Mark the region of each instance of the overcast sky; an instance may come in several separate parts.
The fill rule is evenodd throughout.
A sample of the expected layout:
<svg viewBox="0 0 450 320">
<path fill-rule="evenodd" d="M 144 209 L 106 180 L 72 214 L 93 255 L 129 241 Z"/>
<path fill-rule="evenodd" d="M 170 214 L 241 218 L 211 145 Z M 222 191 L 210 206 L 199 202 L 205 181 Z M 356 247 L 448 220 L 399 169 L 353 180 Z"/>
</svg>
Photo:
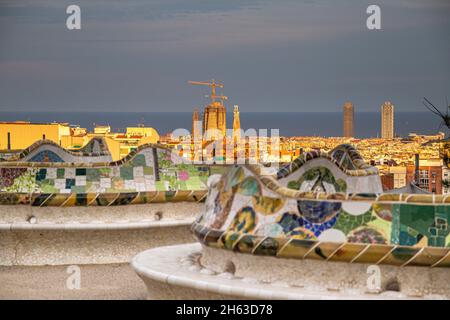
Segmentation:
<svg viewBox="0 0 450 320">
<path fill-rule="evenodd" d="M 212 78 L 225 82 L 224 94 L 229 96 L 228 105 L 239 104 L 241 112 L 258 111 L 340 111 L 345 100 L 352 100 L 357 111 L 378 111 L 383 100 L 391 100 L 398 111 L 424 111 L 421 101 L 424 95 L 444 109 L 446 95 L 450 98 L 450 0 L 272 0 L 119 0 L 0 0 L 0 111 L 190 111 L 206 102 L 207 88 L 187 84 L 188 80 L 205 81 Z M 70 3 L 81 6 L 82 30 L 70 31 L 66 29 L 66 8 Z M 366 9 L 369 4 L 380 4 L 382 30 L 372 31 L 366 28 Z"/>
</svg>

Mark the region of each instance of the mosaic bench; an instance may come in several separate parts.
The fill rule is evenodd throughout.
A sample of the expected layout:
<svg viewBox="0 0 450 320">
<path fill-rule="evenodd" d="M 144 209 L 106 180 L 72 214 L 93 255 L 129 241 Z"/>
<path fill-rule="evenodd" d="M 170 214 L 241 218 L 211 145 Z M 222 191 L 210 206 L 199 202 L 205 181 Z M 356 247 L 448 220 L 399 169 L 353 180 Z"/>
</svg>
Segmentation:
<svg viewBox="0 0 450 320">
<path fill-rule="evenodd" d="M 65 149 L 54 142 L 50 140 L 39 140 L 27 148 L 18 152 L 14 152 L 11 154 L 2 154 L 3 160 L 15 162 L 77 162 L 81 163 L 86 162 L 110 162 L 112 158 L 105 140 L 103 137 L 94 137 L 83 147 L 76 150 Z"/>
<path fill-rule="evenodd" d="M 220 172 L 221 168 L 191 165 L 164 146 L 150 144 L 141 146 L 121 160 L 113 162 L 32 162 L 10 161 L 0 162 L 0 245 L 3 249 L 0 255 L 0 264 L 53 264 L 127 262 L 136 252 L 152 246 L 187 242 L 192 240 L 189 227 L 198 211 L 202 208 L 207 191 L 206 183 L 211 171 Z"/>
<path fill-rule="evenodd" d="M 4 193 L 0 196 L 6 203 L 15 202 L 19 204 L 28 203 L 40 205 L 44 202 L 60 204 L 69 198 L 79 198 L 81 205 L 89 205 L 92 197 L 98 198 L 99 193 L 106 201 L 94 201 L 98 205 L 107 205 L 111 204 L 110 198 L 125 198 L 129 201 L 135 200 L 139 203 L 151 202 L 157 193 L 157 199 L 166 198 L 170 200 L 174 197 L 178 200 L 189 199 L 194 196 L 192 192 L 204 193 L 206 189 L 206 182 L 210 172 L 210 168 L 205 166 L 196 166 L 188 163 L 182 158 L 173 153 L 167 147 L 149 144 L 141 146 L 119 161 L 109 162 L 26 162 L 14 161 L 0 162 L 0 192 Z M 80 205 L 78 201 L 68 201 L 74 205 Z M 48 195 L 52 195 L 50 200 Z"/>
<path fill-rule="evenodd" d="M 248 298 L 289 297 L 298 299 L 310 297 L 331 298 L 450 298 L 450 230 L 448 224 L 450 217 L 450 196 L 414 194 L 385 194 L 372 192 L 380 187 L 377 169 L 365 164 L 357 152 L 351 146 L 343 145 L 328 153 L 315 151 L 304 155 L 275 173 L 260 165 L 232 166 L 223 176 L 211 176 L 205 207 L 191 227 L 203 248 L 190 246 L 191 258 L 183 255 L 176 247 L 166 247 L 168 260 L 186 260 L 187 269 L 167 274 L 158 268 L 157 263 L 145 264 L 163 252 L 153 249 L 140 254 L 133 261 L 133 266 L 146 283 L 152 297 L 151 286 L 168 286 L 172 291 L 181 287 L 190 294 L 210 292 L 211 296 Z M 380 279 L 378 286 L 368 287 L 370 272 L 378 271 Z M 241 281 L 222 283 L 223 276 Z M 277 283 L 282 283 L 285 288 L 285 296 Z M 246 284 L 237 285 L 245 279 Z"/>
</svg>

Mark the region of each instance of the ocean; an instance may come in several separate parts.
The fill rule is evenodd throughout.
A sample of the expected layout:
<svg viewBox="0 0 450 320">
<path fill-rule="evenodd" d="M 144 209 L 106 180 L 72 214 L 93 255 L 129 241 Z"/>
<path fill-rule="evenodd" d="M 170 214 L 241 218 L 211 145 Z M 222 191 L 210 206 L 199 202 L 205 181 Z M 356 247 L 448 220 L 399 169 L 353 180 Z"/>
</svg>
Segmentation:
<svg viewBox="0 0 450 320">
<path fill-rule="evenodd" d="M 12 121 L 21 120 L 35 122 L 66 122 L 93 130 L 94 125 L 110 125 L 113 131 L 123 132 L 127 126 L 135 126 L 140 123 L 153 127 L 162 135 L 175 129 L 180 128 L 191 130 L 191 123 L 192 113 L 183 112 L 48 112 L 0 112 L 0 121 Z M 246 129 L 280 129 L 280 136 L 318 136 L 329 137 L 342 135 L 342 112 L 282 112 L 278 113 L 266 112 L 240 112 L 241 128 Z M 428 134 L 437 134 L 441 120 L 430 112 L 396 112 L 395 117 L 395 135 L 406 137 L 409 133 Z M 379 112 L 356 112 L 354 122 L 355 136 L 359 138 L 376 137 L 380 135 L 380 127 L 381 117 Z M 228 129 L 232 127 L 232 113 L 228 113 L 227 118 Z M 440 128 L 443 132 L 447 133 L 446 128 Z"/>
</svg>

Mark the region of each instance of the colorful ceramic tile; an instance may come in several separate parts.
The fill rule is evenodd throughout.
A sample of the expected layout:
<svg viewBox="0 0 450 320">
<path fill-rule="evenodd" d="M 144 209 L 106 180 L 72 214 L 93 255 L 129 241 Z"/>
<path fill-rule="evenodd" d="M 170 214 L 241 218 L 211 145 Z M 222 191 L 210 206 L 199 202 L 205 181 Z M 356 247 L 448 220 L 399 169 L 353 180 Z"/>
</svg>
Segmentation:
<svg viewBox="0 0 450 320">
<path fill-rule="evenodd" d="M 61 179 L 65 177 L 65 172 L 64 168 L 58 168 L 56 169 L 57 173 L 57 175 L 56 179 L 57 178 Z"/>
<path fill-rule="evenodd" d="M 276 256 L 279 249 L 283 247 L 283 246 L 287 241 L 287 239 L 282 238 L 260 237 L 260 240 L 256 245 L 255 249 L 253 250 L 253 254 L 257 255 L 261 255 Z"/>
<path fill-rule="evenodd" d="M 391 252 L 393 248 L 392 246 L 384 245 L 370 244 L 372 245 L 367 245 L 367 249 L 365 249 L 363 253 L 356 257 L 353 261 L 353 262 L 364 263 L 376 264 L 380 261 Z"/>
<path fill-rule="evenodd" d="M 352 261 L 355 258 L 365 249 L 367 245 L 363 244 L 355 243 L 347 243 L 341 247 L 336 250 L 332 256 L 328 258 L 329 261 L 348 262 Z"/>
<path fill-rule="evenodd" d="M 119 196 L 109 205 L 124 205 L 132 203 L 132 202 L 136 197 L 139 194 L 136 192 L 133 192 L 129 193 L 120 193 Z"/>
<path fill-rule="evenodd" d="M 337 243 L 329 242 L 327 243 L 321 243 L 318 245 L 312 250 L 305 255 L 304 258 L 312 259 L 325 260 L 334 255 L 334 254 L 342 245 L 341 243 Z"/>
<path fill-rule="evenodd" d="M 289 258 L 303 259 L 303 258 L 309 251 L 313 249 L 317 242 L 313 240 L 293 239 L 288 240 L 288 241 L 284 246 L 280 248 L 277 254 L 278 257 Z"/>
</svg>

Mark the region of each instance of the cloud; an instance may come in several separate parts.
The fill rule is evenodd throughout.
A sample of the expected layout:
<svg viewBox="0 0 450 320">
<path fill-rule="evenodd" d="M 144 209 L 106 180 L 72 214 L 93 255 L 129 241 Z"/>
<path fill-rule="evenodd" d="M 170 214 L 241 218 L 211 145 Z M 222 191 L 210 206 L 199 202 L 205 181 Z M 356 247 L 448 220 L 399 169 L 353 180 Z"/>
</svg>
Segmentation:
<svg viewBox="0 0 450 320">
<path fill-rule="evenodd" d="M 225 81 L 227 94 L 231 97 L 230 103 L 239 103 L 245 111 L 272 110 L 275 104 L 278 110 L 332 110 L 343 99 L 357 98 L 360 106 L 369 110 L 378 95 L 382 101 L 391 95 L 397 99 L 396 107 L 400 110 L 412 106 L 417 93 L 447 94 L 450 81 L 450 71 L 448 31 L 450 27 L 444 3 L 438 0 L 426 1 L 427 5 L 421 8 L 417 2 L 380 0 L 383 30 L 379 32 L 368 31 L 365 24 L 367 1 L 351 0 L 342 1 L 328 0 L 305 1 L 291 0 L 270 1 L 266 0 L 131 0 L 126 2 L 113 0 L 77 1 L 82 9 L 82 31 L 69 31 L 65 29 L 66 6 L 74 1 L 26 0 L 4 1 L 0 2 L 0 89 L 0 110 L 37 108 L 43 110 L 58 108 L 89 110 L 93 104 L 104 110 L 157 110 L 190 110 L 194 106 L 204 102 L 201 98 L 203 91 L 189 87 L 186 80 L 205 80 L 212 77 Z"/>
</svg>

